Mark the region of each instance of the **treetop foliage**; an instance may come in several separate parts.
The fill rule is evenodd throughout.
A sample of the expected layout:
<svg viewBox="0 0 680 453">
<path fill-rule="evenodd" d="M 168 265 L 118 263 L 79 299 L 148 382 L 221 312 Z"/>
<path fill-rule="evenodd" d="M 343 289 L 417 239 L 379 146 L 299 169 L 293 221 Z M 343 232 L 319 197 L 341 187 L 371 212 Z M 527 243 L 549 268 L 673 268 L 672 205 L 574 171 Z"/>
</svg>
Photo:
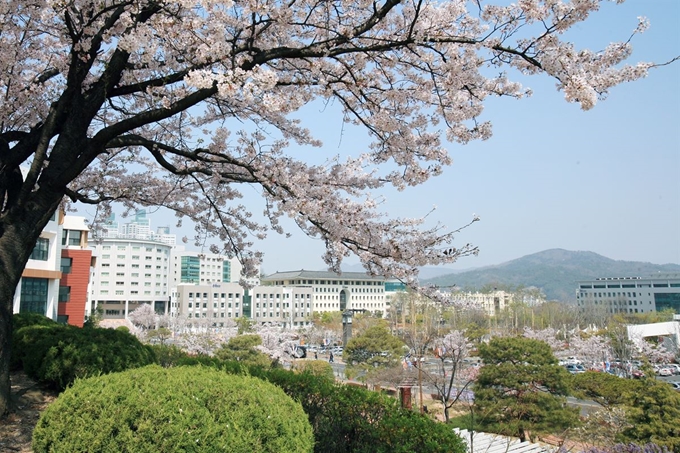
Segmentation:
<svg viewBox="0 0 680 453">
<path fill-rule="evenodd" d="M 277 2 L 207 0 L 189 1 L 55 0 L 42 2 L 11 0 L 0 6 L 3 28 L 0 69 L 0 146 L 0 197 L 3 213 L 29 211 L 40 229 L 64 195 L 74 202 L 100 204 L 105 217 L 111 202 L 165 206 L 196 221 L 200 238 L 214 237 L 224 244 L 213 251 L 240 257 L 247 275 L 255 275 L 262 255 L 253 248 L 252 237 L 263 237 L 268 228 L 281 233 L 280 216 L 289 216 L 310 236 L 323 238 L 326 244 L 325 262 L 336 271 L 344 257 L 354 252 L 371 273 L 409 279 L 419 265 L 447 263 L 478 250 L 470 244 L 452 248 L 453 233 L 439 225 L 427 229 L 419 219 L 385 220 L 378 211 L 379 201 L 368 192 L 388 185 L 400 189 L 426 181 L 451 162 L 442 140 L 464 143 L 490 137 L 492 125 L 481 117 L 485 100 L 497 96 L 524 98 L 530 91 L 508 77 L 507 68 L 526 74 L 545 74 L 555 79 L 566 100 L 588 110 L 615 85 L 645 76 L 652 64 L 621 65 L 631 54 L 630 40 L 614 42 L 600 51 L 580 50 L 562 38 L 565 31 L 587 19 L 601 2 L 520 2 L 503 6 L 455 1 L 402 2 L 398 0 Z M 332 158 L 320 165 L 307 164 L 286 154 L 288 147 L 323 145 L 294 115 L 315 100 L 339 106 L 346 122 L 366 129 L 373 142 L 356 157 Z M 239 185 L 258 186 L 265 201 L 268 225 L 256 221 L 239 203 Z M 20 165 L 31 167 L 24 176 L 17 172 Z M 633 34 L 647 27 L 643 20 Z"/>
</svg>

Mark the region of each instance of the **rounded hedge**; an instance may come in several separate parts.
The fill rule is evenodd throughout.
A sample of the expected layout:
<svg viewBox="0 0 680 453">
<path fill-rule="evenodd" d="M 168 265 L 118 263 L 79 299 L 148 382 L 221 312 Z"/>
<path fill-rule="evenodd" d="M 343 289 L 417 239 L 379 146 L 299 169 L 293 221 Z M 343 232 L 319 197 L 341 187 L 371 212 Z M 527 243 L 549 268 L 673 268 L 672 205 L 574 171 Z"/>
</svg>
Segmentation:
<svg viewBox="0 0 680 453">
<path fill-rule="evenodd" d="M 57 325 L 56 321 L 41 314 L 35 313 L 18 313 L 12 315 L 12 327 L 14 332 L 24 327 L 35 325 L 52 326 Z"/>
<path fill-rule="evenodd" d="M 289 452 L 312 452 L 314 440 L 311 426 L 301 406 L 274 385 L 254 377 L 233 375 L 203 367 L 162 368 L 154 365 L 146 367 L 78 381 L 63 393 L 43 413 L 33 433 L 33 449 L 36 453 L 47 452 L 188 452 Z"/>
<path fill-rule="evenodd" d="M 82 378 L 140 367 L 155 363 L 155 355 L 150 347 L 141 343 L 137 338 L 126 332 L 111 329 L 95 328 L 84 329 L 73 326 L 56 324 L 51 326 L 35 325 L 22 328 L 15 332 L 12 354 L 14 363 L 20 363 L 27 375 L 41 382 L 60 390 L 64 389 L 77 378 Z"/>
</svg>

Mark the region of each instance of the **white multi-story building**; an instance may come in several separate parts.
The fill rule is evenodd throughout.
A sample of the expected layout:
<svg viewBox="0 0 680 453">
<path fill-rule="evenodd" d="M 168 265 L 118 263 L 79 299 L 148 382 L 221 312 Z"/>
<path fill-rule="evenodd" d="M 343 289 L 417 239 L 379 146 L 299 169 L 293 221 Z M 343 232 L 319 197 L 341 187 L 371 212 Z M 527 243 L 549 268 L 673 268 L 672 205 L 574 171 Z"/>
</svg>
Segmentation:
<svg viewBox="0 0 680 453">
<path fill-rule="evenodd" d="M 102 309 L 104 319 L 124 319 L 141 304 L 149 304 L 159 313 L 169 312 L 170 286 L 171 251 L 176 242 L 176 236 L 169 234 L 168 227 L 160 227 L 157 232 L 153 232 L 146 211 L 139 210 L 130 222 L 120 225 L 113 215 L 108 219 L 105 231 L 99 233 L 91 245 L 97 258 L 91 279 L 91 299 L 96 306 Z"/>
<path fill-rule="evenodd" d="M 234 321 L 238 318 L 245 317 L 259 323 L 278 323 L 288 327 L 299 327 L 309 325 L 311 321 L 312 311 L 312 290 L 308 287 L 290 287 L 256 286 L 249 290 L 245 289 L 236 283 L 219 282 L 210 284 L 180 284 L 173 290 L 171 308 L 173 316 L 185 315 L 190 323 L 198 319 L 212 327 L 224 327 L 229 320 Z"/>
<path fill-rule="evenodd" d="M 32 312 L 44 315 L 57 321 L 58 313 L 58 302 L 61 273 L 61 252 L 62 228 L 60 224 L 64 217 L 56 212 L 41 233 L 31 254 L 20 279 L 13 301 L 13 313 L 19 313 Z"/>
<path fill-rule="evenodd" d="M 385 284 L 385 279 L 381 277 L 373 277 L 357 272 L 346 272 L 339 274 L 332 272 L 299 270 L 286 272 L 278 272 L 261 279 L 264 285 L 304 288 L 312 288 L 312 312 L 345 311 L 346 309 L 363 310 L 384 315 L 386 311 Z"/>
<path fill-rule="evenodd" d="M 98 241 L 94 247 L 97 260 L 91 280 L 91 298 L 103 311 L 103 317 L 116 319 L 127 318 L 128 314 L 142 304 L 149 304 L 158 312 L 167 312 L 170 293 L 169 276 L 171 246 L 160 242 L 140 239 L 104 238 Z"/>
<path fill-rule="evenodd" d="M 242 266 L 237 259 L 230 259 L 222 255 L 210 254 L 194 251 L 187 251 L 177 245 L 172 252 L 172 263 L 170 280 L 172 288 L 185 283 L 198 284 L 202 284 L 238 282 L 241 278 Z M 259 279 L 249 279 L 247 284 L 254 285 L 259 285 Z"/>
<path fill-rule="evenodd" d="M 577 304 L 580 310 L 600 309 L 607 313 L 645 313 L 672 309 L 676 314 L 680 314 L 680 274 L 660 274 L 646 278 L 636 277 L 600 278 L 578 282 L 577 297 Z"/>
</svg>

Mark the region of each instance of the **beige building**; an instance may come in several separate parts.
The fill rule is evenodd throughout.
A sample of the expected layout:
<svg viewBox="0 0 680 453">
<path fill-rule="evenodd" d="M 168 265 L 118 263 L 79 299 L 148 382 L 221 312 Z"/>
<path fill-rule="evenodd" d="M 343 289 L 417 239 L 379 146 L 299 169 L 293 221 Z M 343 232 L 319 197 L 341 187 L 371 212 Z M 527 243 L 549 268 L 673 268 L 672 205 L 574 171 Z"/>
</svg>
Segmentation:
<svg viewBox="0 0 680 453">
<path fill-rule="evenodd" d="M 500 290 L 496 290 L 488 293 L 476 292 L 452 292 L 450 298 L 453 304 L 466 306 L 470 308 L 476 308 L 485 311 L 488 316 L 495 316 L 510 306 L 513 301 L 513 294 Z"/>
<path fill-rule="evenodd" d="M 225 327 L 229 320 L 234 321 L 238 318 L 245 317 L 259 323 L 278 323 L 291 328 L 307 326 L 311 323 L 312 311 L 312 290 L 308 287 L 256 286 L 248 290 L 235 283 L 227 283 L 217 282 L 210 284 L 180 284 L 173 291 L 171 298 L 171 314 L 175 316 L 186 315 L 189 321 L 198 319 L 205 320 L 213 327 Z"/>
<path fill-rule="evenodd" d="M 345 311 L 346 309 L 363 310 L 384 315 L 386 311 L 385 279 L 381 277 L 371 277 L 364 273 L 354 272 L 346 272 L 339 274 L 333 272 L 297 270 L 299 271 L 279 272 L 275 273 L 261 279 L 263 285 L 276 287 L 280 286 L 300 288 L 309 288 L 312 293 L 312 312 Z"/>
</svg>

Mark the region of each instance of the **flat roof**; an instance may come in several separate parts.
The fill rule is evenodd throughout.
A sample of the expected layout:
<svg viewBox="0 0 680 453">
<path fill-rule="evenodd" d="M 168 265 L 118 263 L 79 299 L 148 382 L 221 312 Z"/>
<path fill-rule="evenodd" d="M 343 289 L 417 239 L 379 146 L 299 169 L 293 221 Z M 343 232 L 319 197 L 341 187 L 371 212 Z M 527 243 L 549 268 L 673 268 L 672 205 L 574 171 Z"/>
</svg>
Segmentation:
<svg viewBox="0 0 680 453">
<path fill-rule="evenodd" d="M 364 280 L 383 281 L 386 279 L 381 276 L 377 277 L 368 275 L 367 273 L 355 272 L 344 272 L 340 274 L 328 271 L 318 271 L 296 270 L 294 271 L 277 272 L 260 279 L 264 281 L 300 279 L 331 279 L 354 280 Z"/>
</svg>

